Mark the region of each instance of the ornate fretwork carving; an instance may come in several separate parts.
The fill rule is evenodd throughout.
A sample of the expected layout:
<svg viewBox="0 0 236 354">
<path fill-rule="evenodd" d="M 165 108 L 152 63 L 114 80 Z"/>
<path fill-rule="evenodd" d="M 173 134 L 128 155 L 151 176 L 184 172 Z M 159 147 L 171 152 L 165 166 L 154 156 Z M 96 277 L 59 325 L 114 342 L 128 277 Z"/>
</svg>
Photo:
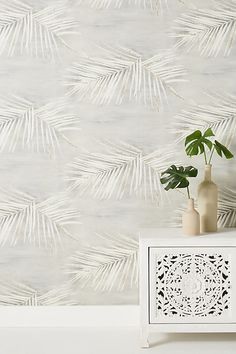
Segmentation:
<svg viewBox="0 0 236 354">
<path fill-rule="evenodd" d="M 230 265 L 228 259 L 220 254 L 187 254 L 168 254 L 156 256 L 156 306 L 157 316 L 172 317 L 193 317 L 220 316 L 228 310 L 230 305 Z"/>
</svg>

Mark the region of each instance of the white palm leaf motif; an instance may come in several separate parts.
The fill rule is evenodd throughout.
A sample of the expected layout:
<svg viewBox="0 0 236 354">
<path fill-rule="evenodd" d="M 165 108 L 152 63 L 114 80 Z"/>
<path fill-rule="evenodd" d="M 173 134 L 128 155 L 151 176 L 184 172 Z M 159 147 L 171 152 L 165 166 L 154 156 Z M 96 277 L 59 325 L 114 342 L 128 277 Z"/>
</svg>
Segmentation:
<svg viewBox="0 0 236 354">
<path fill-rule="evenodd" d="M 71 95 L 77 93 L 80 100 L 88 100 L 95 104 L 105 105 L 114 102 L 120 105 L 125 98 L 140 101 L 157 109 L 160 109 L 164 103 L 168 103 L 168 94 L 171 93 L 178 96 L 173 84 L 186 80 L 182 77 L 186 74 L 184 68 L 180 65 L 176 64 L 176 57 L 174 53 L 170 51 L 163 52 L 162 54 L 158 54 L 146 60 L 141 57 L 141 55 L 127 48 L 108 48 L 104 58 L 82 58 L 79 62 L 75 63 L 68 69 L 68 73 L 65 84 L 69 89 L 68 94 Z"/>
<path fill-rule="evenodd" d="M 45 293 L 39 295 L 38 298 L 38 306 L 60 306 L 77 305 L 79 301 L 75 301 L 71 299 L 72 292 L 71 283 L 69 282 L 64 284 L 60 286 Z"/>
<path fill-rule="evenodd" d="M 37 305 L 37 291 L 26 285 L 18 282 L 12 281 L 8 281 L 1 279 L 0 284 L 0 305 L 14 306 L 18 305 L 23 306 L 33 306 Z"/>
<path fill-rule="evenodd" d="M 23 192 L 14 190 L 1 190 L 0 193 L 1 198 L 0 205 L 0 246 L 4 246 L 6 243 L 15 246 L 18 242 L 26 243 L 30 243 L 38 247 L 55 248 L 62 246 L 63 238 L 67 237 L 74 238 L 72 234 L 67 230 L 67 226 L 75 223 L 79 223 L 78 219 L 79 215 L 77 210 L 69 207 L 69 199 L 63 192 L 55 197 L 49 198 L 42 202 L 39 201 L 35 198 Z"/>
<path fill-rule="evenodd" d="M 0 97 L 0 151 L 7 150 L 14 153 L 19 143 L 24 149 L 39 151 L 55 153 L 60 149 L 60 143 L 62 139 L 70 143 L 65 134 L 69 130 L 75 130 L 79 129 L 79 121 L 77 117 L 71 114 L 66 112 L 67 102 L 63 99 L 58 99 L 41 107 L 37 107 L 33 102 L 17 96 L 13 95 L 9 97 Z"/>
<path fill-rule="evenodd" d="M 42 294 L 36 290 L 22 283 L 12 280 L 1 279 L 0 284 L 0 306 L 45 306 L 72 305 L 76 304 L 70 298 L 71 292 L 71 288 L 66 284 Z"/>
<path fill-rule="evenodd" d="M 117 199 L 121 199 L 125 196 L 135 195 L 145 199 L 158 200 L 162 200 L 167 194 L 162 187 L 160 183 L 160 173 L 169 166 L 170 163 L 175 157 L 174 151 L 168 147 L 164 150 L 160 149 L 148 155 L 143 154 L 142 150 L 123 142 L 116 144 L 109 142 L 105 142 L 105 152 L 99 153 L 82 154 L 71 162 L 68 166 L 66 179 L 69 185 L 69 189 L 72 191 L 76 190 L 81 195 L 87 194 L 99 199 L 109 199 L 113 197 Z"/>
<path fill-rule="evenodd" d="M 172 130 L 177 135 L 179 140 L 183 140 L 189 134 L 198 129 L 205 130 L 210 127 L 211 127 L 219 140 L 223 140 L 228 146 L 232 142 L 236 132 L 236 96 L 229 94 L 224 94 L 216 93 L 208 95 L 211 99 L 211 104 L 203 104 L 199 105 L 195 104 L 191 105 L 187 108 L 183 109 L 175 118 L 174 126 Z"/>
<path fill-rule="evenodd" d="M 137 286 L 138 282 L 138 242 L 132 238 L 122 234 L 113 235 L 107 234 L 97 235 L 109 242 L 109 246 L 88 247 L 75 252 L 70 258 L 65 271 L 72 276 L 72 282 L 79 281 L 79 284 L 84 287 L 88 286 L 100 291 L 110 291 L 114 289 L 121 291 L 126 287 L 130 287 Z"/>
<path fill-rule="evenodd" d="M 0 6 L 0 55 L 4 52 L 6 52 L 8 56 L 12 56 L 17 52 L 24 53 L 39 57 L 54 59 L 59 55 L 59 45 L 61 44 L 66 45 L 64 38 L 64 36 L 73 32 L 77 22 L 69 18 L 65 17 L 66 9 L 60 2 L 56 7 L 49 6 L 42 10 L 36 11 L 30 6 L 19 0 L 2 0 Z"/>
<path fill-rule="evenodd" d="M 175 21 L 176 24 L 171 35 L 177 39 L 176 47 L 184 47 L 189 51 L 195 48 L 199 50 L 201 55 L 212 56 L 216 56 L 221 53 L 225 55 L 229 55 L 235 40 L 236 20 L 236 2 L 233 0 L 226 0 L 224 1 L 219 1 L 214 3 L 214 9 L 201 9 L 189 11 L 190 12 L 184 14 Z"/>
<path fill-rule="evenodd" d="M 236 191 L 232 188 L 221 188 L 219 192 L 218 209 L 218 227 L 236 227 Z M 186 209 L 186 204 L 184 204 L 179 208 L 177 209 L 173 218 L 171 219 L 166 220 L 166 221 L 170 227 L 181 227 L 182 225 L 182 215 L 183 213 Z"/>
<path fill-rule="evenodd" d="M 225 189 L 221 189 L 220 194 L 218 206 L 218 225 L 221 227 L 236 227 L 236 190 L 231 188 L 223 188 Z"/>
</svg>

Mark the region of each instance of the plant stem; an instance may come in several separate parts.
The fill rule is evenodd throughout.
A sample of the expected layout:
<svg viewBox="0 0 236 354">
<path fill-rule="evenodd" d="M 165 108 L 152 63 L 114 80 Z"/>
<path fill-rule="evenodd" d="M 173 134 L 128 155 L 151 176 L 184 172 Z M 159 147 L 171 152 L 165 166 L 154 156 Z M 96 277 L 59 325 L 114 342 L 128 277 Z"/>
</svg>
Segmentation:
<svg viewBox="0 0 236 354">
<path fill-rule="evenodd" d="M 215 148 L 215 145 L 213 145 L 213 148 L 212 148 L 209 160 L 208 164 L 210 164 L 212 159 Z"/>
<path fill-rule="evenodd" d="M 190 191 L 188 186 L 185 188 L 187 188 L 187 192 L 189 200 L 191 198 L 190 195 Z"/>
<path fill-rule="evenodd" d="M 205 149 L 205 147 L 203 151 L 204 153 L 205 164 L 207 164 L 207 159 Z"/>
</svg>

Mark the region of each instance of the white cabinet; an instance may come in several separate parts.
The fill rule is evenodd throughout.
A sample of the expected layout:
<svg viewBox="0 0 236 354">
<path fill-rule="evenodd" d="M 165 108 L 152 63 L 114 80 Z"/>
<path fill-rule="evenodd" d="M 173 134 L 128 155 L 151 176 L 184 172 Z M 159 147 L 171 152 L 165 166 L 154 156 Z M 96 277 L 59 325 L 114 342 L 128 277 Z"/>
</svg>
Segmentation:
<svg viewBox="0 0 236 354">
<path fill-rule="evenodd" d="M 148 347 L 148 335 L 150 331 L 169 332 L 236 332 L 236 229 L 225 229 L 215 234 L 211 234 L 191 237 L 183 236 L 180 229 L 149 229 L 141 231 L 140 240 L 140 299 L 141 321 L 141 335 L 142 347 Z"/>
</svg>

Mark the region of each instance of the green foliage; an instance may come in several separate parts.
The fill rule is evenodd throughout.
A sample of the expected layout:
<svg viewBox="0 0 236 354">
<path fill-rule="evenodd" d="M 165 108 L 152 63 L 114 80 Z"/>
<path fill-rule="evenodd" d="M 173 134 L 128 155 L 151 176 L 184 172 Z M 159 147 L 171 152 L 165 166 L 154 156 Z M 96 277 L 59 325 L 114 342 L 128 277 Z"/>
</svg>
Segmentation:
<svg viewBox="0 0 236 354">
<path fill-rule="evenodd" d="M 191 156 L 201 154 L 204 152 L 205 146 L 210 150 L 212 149 L 212 141 L 207 137 L 211 137 L 214 136 L 214 135 L 211 129 L 209 128 L 203 135 L 200 130 L 197 130 L 188 136 L 186 138 L 185 143 L 185 147 L 187 155 Z"/>
<path fill-rule="evenodd" d="M 198 171 L 195 167 L 191 166 L 184 167 L 182 166 L 178 167 L 174 165 L 171 165 L 170 167 L 163 172 L 162 172 L 161 176 L 162 176 L 160 179 L 161 183 L 165 185 L 165 190 L 167 191 L 170 189 L 183 188 L 187 188 L 188 192 L 188 195 L 190 198 L 188 186 L 189 188 L 189 183 L 188 178 L 191 177 L 196 177 L 198 173 Z"/>
<path fill-rule="evenodd" d="M 234 157 L 234 155 L 223 145 L 216 140 L 215 141 L 215 149 L 219 156 L 222 157 L 224 157 L 221 155 L 224 155 L 226 159 L 230 159 Z"/>
<path fill-rule="evenodd" d="M 201 154 L 204 154 L 205 163 L 210 165 L 214 151 L 218 152 L 217 153 L 220 157 L 224 157 L 227 159 L 233 158 L 233 155 L 226 147 L 216 140 L 212 142 L 211 138 L 216 135 L 213 132 L 211 128 L 209 128 L 202 134 L 200 130 L 197 130 L 186 137 L 185 142 L 185 150 L 188 156 L 193 156 Z M 207 157 L 207 151 L 209 156 Z"/>
</svg>

